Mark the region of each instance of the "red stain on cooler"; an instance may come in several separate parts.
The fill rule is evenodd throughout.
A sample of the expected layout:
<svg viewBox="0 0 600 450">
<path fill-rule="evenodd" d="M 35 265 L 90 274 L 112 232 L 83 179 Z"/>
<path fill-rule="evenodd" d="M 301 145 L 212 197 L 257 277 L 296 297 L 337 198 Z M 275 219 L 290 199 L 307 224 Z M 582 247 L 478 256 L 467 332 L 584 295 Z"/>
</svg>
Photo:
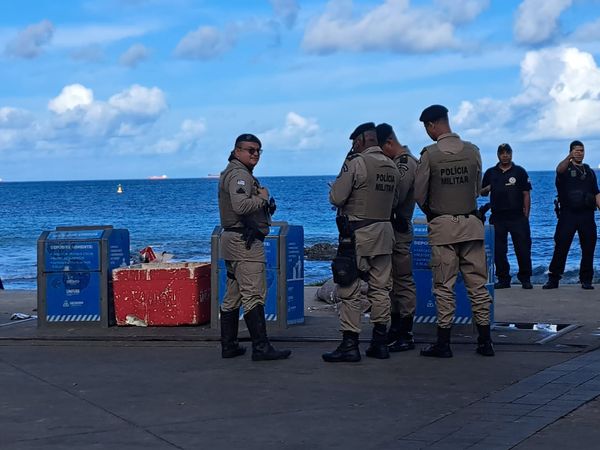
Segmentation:
<svg viewBox="0 0 600 450">
<path fill-rule="evenodd" d="M 210 263 L 166 263 L 162 264 L 146 264 L 113 270 L 113 282 L 114 302 L 117 325 L 135 324 L 140 325 L 157 326 L 198 325 L 210 322 L 210 278 L 211 268 Z"/>
</svg>

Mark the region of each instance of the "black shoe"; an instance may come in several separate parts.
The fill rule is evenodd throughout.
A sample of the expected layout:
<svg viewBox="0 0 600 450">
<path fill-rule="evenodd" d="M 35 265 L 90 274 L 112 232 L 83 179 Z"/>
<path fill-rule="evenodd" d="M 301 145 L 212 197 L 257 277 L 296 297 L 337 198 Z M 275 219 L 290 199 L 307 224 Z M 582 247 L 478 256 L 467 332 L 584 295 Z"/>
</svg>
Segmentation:
<svg viewBox="0 0 600 450">
<path fill-rule="evenodd" d="M 412 330 L 414 318 L 411 314 L 410 316 L 404 317 L 400 319 L 399 329 L 394 338 L 396 339 L 389 341 L 390 333 L 388 333 L 388 347 L 390 352 L 401 352 L 411 350 L 415 348 L 415 345 Z"/>
<path fill-rule="evenodd" d="M 509 281 L 499 281 L 494 284 L 494 289 L 504 289 L 512 287 Z"/>
<path fill-rule="evenodd" d="M 453 357 L 453 354 L 449 345 L 450 344 L 443 344 L 435 343 L 437 344 L 432 344 L 424 348 L 420 352 L 420 356 L 443 358 L 449 358 Z"/>
<path fill-rule="evenodd" d="M 454 357 L 450 347 L 450 340 L 451 328 L 445 328 L 437 327 L 437 340 L 436 344 L 430 345 L 420 351 L 421 356 L 443 358 L 449 358 Z"/>
<path fill-rule="evenodd" d="M 559 282 L 556 280 L 549 279 L 542 287 L 542 289 L 555 289 L 559 287 Z"/>
<path fill-rule="evenodd" d="M 220 323 L 221 329 L 221 340 L 222 358 L 232 358 L 244 355 L 246 351 L 245 347 L 240 346 L 237 339 L 238 335 L 239 313 L 239 308 L 231 311 L 220 311 L 221 319 Z"/>
<path fill-rule="evenodd" d="M 581 288 L 585 290 L 593 290 L 594 288 L 594 286 L 589 282 L 582 282 L 581 284 Z"/>
<path fill-rule="evenodd" d="M 531 282 L 529 281 L 522 281 L 521 284 L 523 289 L 533 289 L 533 286 Z"/>
<path fill-rule="evenodd" d="M 477 347 L 476 352 L 484 356 L 494 356 L 495 354 L 491 338 L 490 329 L 490 325 L 477 325 L 478 332 L 479 334 Z"/>
<path fill-rule="evenodd" d="M 387 333 L 385 324 L 375 324 L 373 328 L 372 337 L 370 344 L 365 353 L 367 357 L 379 359 L 387 359 L 390 357 L 389 350 L 387 344 Z"/>
<path fill-rule="evenodd" d="M 325 362 L 357 362 L 361 360 L 361 356 L 359 350 L 359 337 L 358 333 L 347 331 L 343 331 L 343 338 L 341 344 L 332 352 L 322 354 L 322 357 Z"/>
<path fill-rule="evenodd" d="M 244 315 L 245 320 L 252 340 L 252 361 L 259 361 L 278 360 L 288 358 L 291 354 L 291 350 L 276 350 L 270 343 L 267 337 L 266 328 L 266 324 L 263 305 L 257 305 Z"/>
</svg>

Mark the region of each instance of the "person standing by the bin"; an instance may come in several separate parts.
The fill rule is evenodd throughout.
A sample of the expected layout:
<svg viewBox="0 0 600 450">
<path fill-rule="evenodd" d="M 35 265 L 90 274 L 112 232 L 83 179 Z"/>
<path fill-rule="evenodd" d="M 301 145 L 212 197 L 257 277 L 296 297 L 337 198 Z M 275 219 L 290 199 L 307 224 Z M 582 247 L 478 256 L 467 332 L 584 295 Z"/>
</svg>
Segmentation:
<svg viewBox="0 0 600 450">
<path fill-rule="evenodd" d="M 285 359 L 291 354 L 290 350 L 279 351 L 273 348 L 267 337 L 264 309 L 266 294 L 266 267 L 263 241 L 269 230 L 271 215 L 274 211 L 274 201 L 269 199 L 269 191 L 253 176 L 253 170 L 258 163 L 262 152 L 260 139 L 251 134 L 242 134 L 236 139 L 234 147 L 228 159 L 229 163 L 220 176 L 218 197 L 221 225 L 224 229 L 220 241 L 220 253 L 225 261 L 227 273 L 227 285 L 221 308 L 221 332 L 222 358 L 231 358 L 245 354 L 245 349 L 239 345 L 237 338 L 240 306 L 244 307 L 244 316 L 252 341 L 252 357 L 253 361 Z"/>
<path fill-rule="evenodd" d="M 340 327 L 344 337 L 341 343 L 334 351 L 321 355 L 325 362 L 355 362 L 361 359 L 359 348 L 359 334 L 361 330 L 361 317 L 363 312 L 361 302 L 360 278 L 364 278 L 368 284 L 367 299 L 371 305 L 370 319 L 373 325 L 371 344 L 366 351 L 366 356 L 381 359 L 390 358 L 387 343 L 387 324 L 390 318 L 391 256 L 394 240 L 394 234 L 390 219 L 392 209 L 394 205 L 399 175 L 398 170 L 392 161 L 386 156 L 378 145 L 375 123 L 365 123 L 357 127 L 350 136 L 353 148 L 344 163 L 339 175 L 331 186 L 329 197 L 331 203 L 337 207 L 339 212 L 337 220 L 340 236 L 351 240 L 350 252 L 342 256 L 350 265 L 340 267 L 333 263 L 334 279 L 344 278 L 343 284 L 338 284 L 337 295 L 341 299 L 340 316 Z"/>
<path fill-rule="evenodd" d="M 531 200 L 530 194 L 531 184 L 526 170 L 512 162 L 512 149 L 509 144 L 503 143 L 498 147 L 497 154 L 499 162 L 495 166 L 487 169 L 483 177 L 481 195 L 485 196 L 490 195 L 491 211 L 490 223 L 494 225 L 495 231 L 495 262 L 497 283 L 493 286 L 497 289 L 511 288 L 510 266 L 507 258 L 508 244 L 508 234 L 510 233 L 514 247 L 519 269 L 517 276 L 523 289 L 533 289 L 530 279 L 532 273 L 531 250 L 531 239 L 529 219 Z"/>
<path fill-rule="evenodd" d="M 578 233 L 581 249 L 581 257 L 579 273 L 579 280 L 583 289 L 589 290 L 594 289 L 592 282 L 594 273 L 593 266 L 594 253 L 597 239 L 597 228 L 594 215 L 596 207 L 600 208 L 600 192 L 598 187 L 596 175 L 589 165 L 583 163 L 585 153 L 584 144 L 577 140 L 570 143 L 568 156 L 560 162 L 556 169 L 556 186 L 558 194 L 558 220 L 554 236 L 555 246 L 549 269 L 548 281 L 544 284 L 543 289 L 553 289 L 558 287 L 560 279 L 564 271 L 567 257 L 574 235 Z"/>
<path fill-rule="evenodd" d="M 390 295 L 391 301 L 391 323 L 388 332 L 388 347 L 391 352 L 400 352 L 415 349 L 412 331 L 416 304 L 416 289 L 412 269 L 412 261 L 410 249 L 413 238 L 412 216 L 415 208 L 414 185 L 417 161 L 406 146 L 400 144 L 391 126 L 385 122 L 376 126 L 377 140 L 385 155 L 394 161 L 399 172 L 398 202 L 392 213 L 392 224 L 394 229 L 395 241 L 392 256 L 392 290 Z"/>
<path fill-rule="evenodd" d="M 478 217 L 476 200 L 481 189 L 481 160 L 479 150 L 474 144 L 463 140 L 450 129 L 447 107 L 433 104 L 424 110 L 419 119 L 423 124 L 428 135 L 435 143 L 423 149 L 417 170 L 415 182 L 415 199 L 427 216 L 434 292 L 436 298 L 437 318 L 437 342 L 421 350 L 421 356 L 452 358 L 450 343 L 451 328 L 455 311 L 455 296 L 454 289 L 458 273 L 462 273 L 479 334 L 476 352 L 485 356 L 494 356 L 494 350 L 490 334 L 490 313 L 491 297 L 486 288 L 487 274 L 483 222 Z"/>
</svg>

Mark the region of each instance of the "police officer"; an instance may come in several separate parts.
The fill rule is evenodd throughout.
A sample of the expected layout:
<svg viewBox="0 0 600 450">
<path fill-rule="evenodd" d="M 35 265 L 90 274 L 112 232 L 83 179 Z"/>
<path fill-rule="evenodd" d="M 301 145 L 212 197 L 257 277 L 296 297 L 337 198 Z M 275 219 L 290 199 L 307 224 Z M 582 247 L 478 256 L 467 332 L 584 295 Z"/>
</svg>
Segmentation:
<svg viewBox="0 0 600 450">
<path fill-rule="evenodd" d="M 330 191 L 330 202 L 338 208 L 340 219 L 346 219 L 344 227 L 340 227 L 340 234 L 351 238 L 354 264 L 354 275 L 342 285 L 338 285 L 337 294 L 341 300 L 340 315 L 340 322 L 343 339 L 340 345 L 333 351 L 322 355 L 325 362 L 355 362 L 361 359 L 358 345 L 362 313 L 360 283 L 356 268 L 368 284 L 367 298 L 371 305 L 370 321 L 374 324 L 370 346 L 366 352 L 366 356 L 381 359 L 389 358 L 389 351 L 387 345 L 387 324 L 390 318 L 391 262 L 391 255 L 394 242 L 394 233 L 390 220 L 391 213 L 394 203 L 399 176 L 398 170 L 392 161 L 384 155 L 377 141 L 376 128 L 374 123 L 366 123 L 357 127 L 351 135 L 352 149 Z M 338 276 L 334 262 L 334 280 Z"/>
<path fill-rule="evenodd" d="M 392 277 L 393 281 L 391 295 L 391 322 L 388 334 L 388 347 L 390 352 L 398 352 L 410 350 L 415 348 L 412 330 L 416 305 L 416 286 L 413 278 L 410 248 L 413 237 L 412 217 L 415 208 L 414 191 L 414 182 L 417 165 L 417 161 L 406 146 L 400 144 L 391 126 L 385 122 L 376 126 L 377 140 L 385 155 L 392 159 L 399 171 L 398 203 L 392 214 L 392 224 L 394 229 L 395 241 L 392 256 Z"/>
<path fill-rule="evenodd" d="M 495 356 L 490 333 L 490 312 L 491 298 L 485 286 L 487 277 L 483 222 L 476 215 L 476 201 L 481 188 L 481 162 L 479 150 L 474 144 L 461 140 L 459 136 L 451 131 L 446 108 L 440 105 L 432 105 L 424 110 L 419 119 L 423 123 L 428 136 L 437 143 L 424 148 L 418 165 L 415 182 L 415 199 L 427 216 L 434 292 L 436 298 L 437 318 L 437 342 L 421 350 L 421 356 L 451 358 L 450 337 L 455 309 L 455 299 L 454 288 L 458 272 L 462 273 L 467 292 L 471 301 L 473 315 L 479 334 L 476 352 L 485 356 Z"/>
<path fill-rule="evenodd" d="M 558 287 L 560 279 L 564 271 L 566 260 L 574 234 L 578 233 L 582 254 L 580 264 L 579 277 L 582 288 L 588 290 L 595 288 L 592 284 L 594 251 L 597 239 L 597 229 L 594 216 L 595 209 L 600 206 L 600 195 L 595 173 L 588 165 L 583 163 L 585 152 L 583 143 L 578 140 L 571 142 L 568 156 L 557 165 L 556 185 L 558 194 L 559 212 L 554 238 L 555 246 L 553 255 L 549 268 L 548 280 L 542 289 L 554 289 Z"/>
<path fill-rule="evenodd" d="M 499 163 L 486 171 L 483 177 L 481 195 L 486 196 L 491 193 L 490 201 L 492 214 L 490 222 L 495 227 L 495 256 L 496 276 L 499 280 L 494 284 L 495 289 L 511 288 L 510 266 L 507 258 L 508 244 L 508 234 L 510 233 L 514 247 L 519 269 L 517 276 L 523 289 L 533 289 L 530 279 L 532 274 L 531 251 L 531 239 L 529 217 L 531 200 L 530 195 L 531 185 L 527 172 L 520 166 L 513 164 L 512 159 L 513 150 L 509 144 L 505 143 L 499 146 L 497 152 Z"/>
<path fill-rule="evenodd" d="M 245 354 L 245 348 L 240 346 L 237 339 L 240 306 L 244 307 L 244 318 L 252 340 L 252 361 L 285 359 L 291 354 L 290 350 L 279 351 L 273 348 L 267 337 L 264 309 L 266 289 L 265 255 L 263 241 L 269 230 L 271 215 L 274 211 L 274 201 L 269 202 L 269 193 L 252 174 L 253 170 L 258 163 L 262 151 L 260 139 L 251 134 L 242 134 L 236 139 L 234 148 L 231 152 L 226 169 L 220 175 L 218 196 L 221 224 L 224 230 L 220 242 L 220 252 L 225 262 L 227 273 L 227 285 L 221 308 L 221 341 L 223 358 L 231 358 Z"/>
</svg>

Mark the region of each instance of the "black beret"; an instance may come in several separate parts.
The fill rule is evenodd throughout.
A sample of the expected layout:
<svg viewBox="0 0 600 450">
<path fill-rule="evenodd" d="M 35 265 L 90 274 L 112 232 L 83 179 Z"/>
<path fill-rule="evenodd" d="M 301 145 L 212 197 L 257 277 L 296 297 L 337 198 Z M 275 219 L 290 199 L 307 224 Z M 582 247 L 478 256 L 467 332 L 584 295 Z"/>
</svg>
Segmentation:
<svg viewBox="0 0 600 450">
<path fill-rule="evenodd" d="M 254 135 L 253 134 L 245 133 L 247 134 L 242 134 L 236 138 L 235 143 L 236 147 L 240 142 L 250 142 L 255 143 L 262 147 L 261 141 Z"/>
<path fill-rule="evenodd" d="M 376 128 L 375 124 L 372 122 L 367 122 L 369 123 L 364 123 L 358 126 L 352 133 L 348 139 L 353 140 L 360 135 L 367 131 L 375 130 Z"/>
<path fill-rule="evenodd" d="M 505 152 L 512 153 L 512 149 L 510 145 L 507 143 L 503 143 L 498 146 L 498 150 L 497 151 L 498 153 Z"/>
<path fill-rule="evenodd" d="M 383 145 L 394 132 L 392 126 L 386 123 L 382 123 L 376 126 L 377 139 L 380 146 Z"/>
<path fill-rule="evenodd" d="M 419 121 L 425 123 L 429 122 L 433 122 L 443 117 L 447 117 L 448 109 L 441 105 L 432 105 L 423 110 L 420 116 Z"/>
</svg>

